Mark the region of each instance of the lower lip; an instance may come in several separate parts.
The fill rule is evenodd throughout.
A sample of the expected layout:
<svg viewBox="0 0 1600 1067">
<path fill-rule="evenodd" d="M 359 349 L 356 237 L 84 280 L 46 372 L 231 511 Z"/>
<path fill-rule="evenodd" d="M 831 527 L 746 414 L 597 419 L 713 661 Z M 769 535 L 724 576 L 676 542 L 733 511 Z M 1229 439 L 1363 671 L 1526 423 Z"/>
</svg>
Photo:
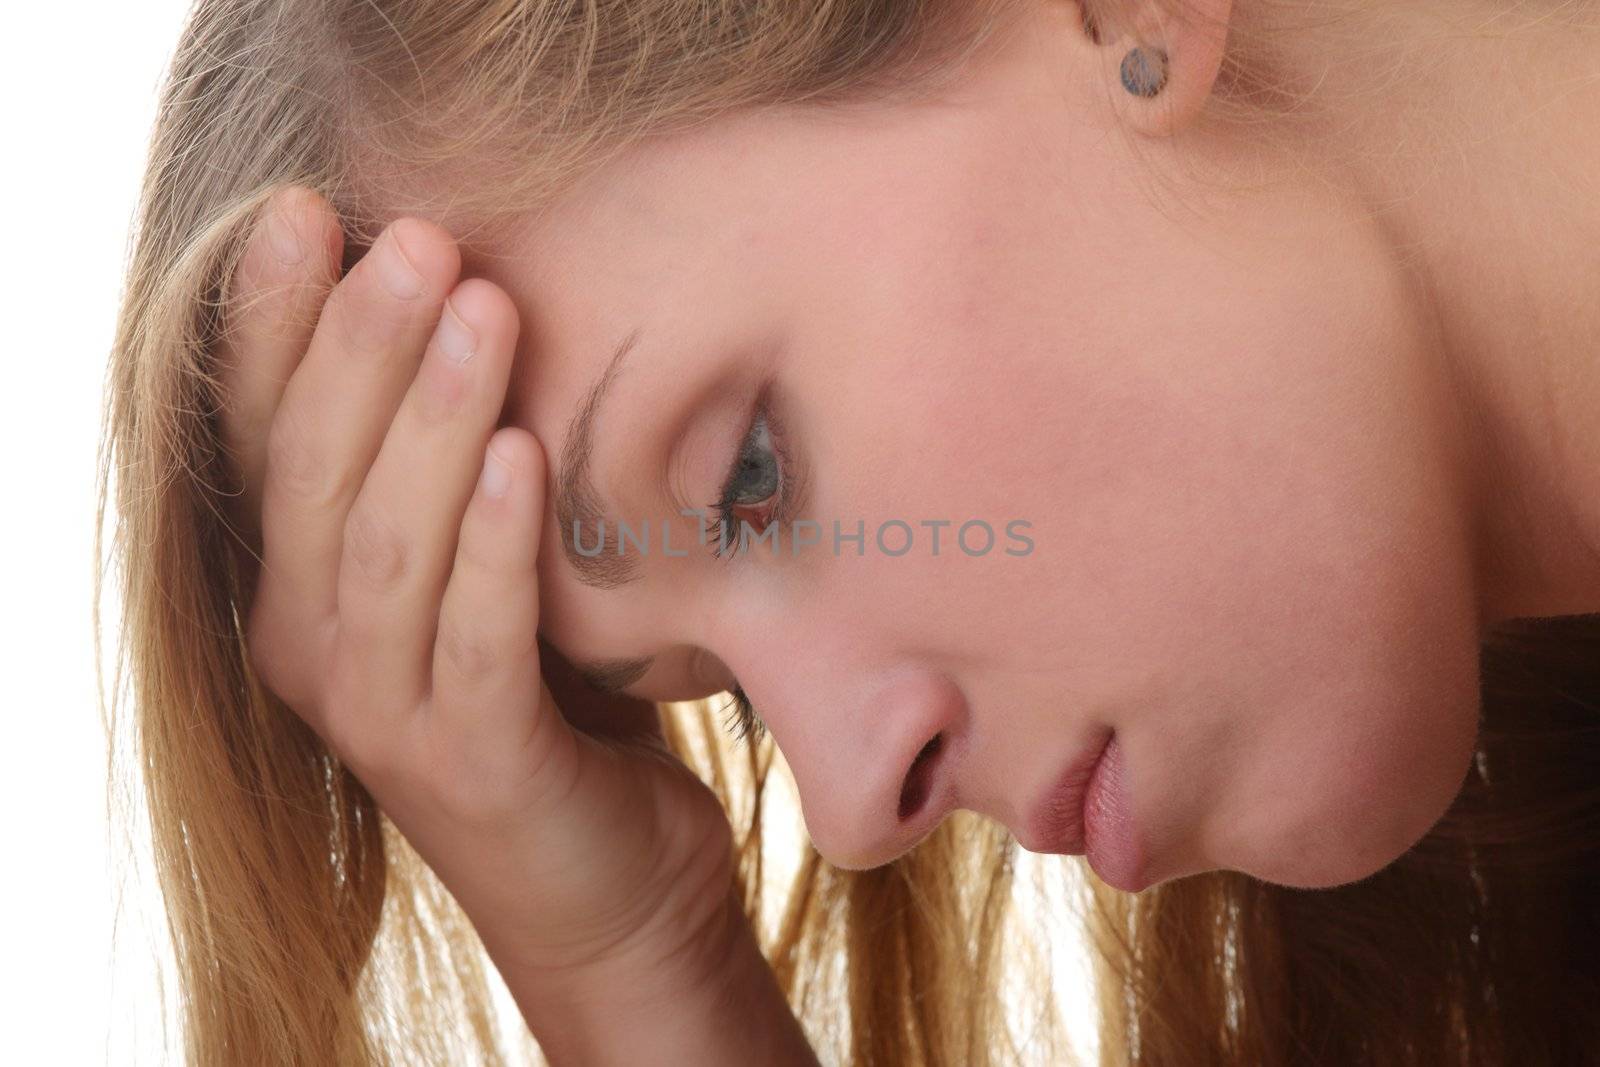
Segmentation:
<svg viewBox="0 0 1600 1067">
<path fill-rule="evenodd" d="M 1147 887 L 1143 855 L 1138 839 L 1128 792 L 1124 755 L 1117 735 L 1113 733 L 1091 776 L 1084 798 L 1084 822 L 1086 858 L 1098 877 L 1109 886 L 1128 892 L 1138 892 Z"/>
</svg>

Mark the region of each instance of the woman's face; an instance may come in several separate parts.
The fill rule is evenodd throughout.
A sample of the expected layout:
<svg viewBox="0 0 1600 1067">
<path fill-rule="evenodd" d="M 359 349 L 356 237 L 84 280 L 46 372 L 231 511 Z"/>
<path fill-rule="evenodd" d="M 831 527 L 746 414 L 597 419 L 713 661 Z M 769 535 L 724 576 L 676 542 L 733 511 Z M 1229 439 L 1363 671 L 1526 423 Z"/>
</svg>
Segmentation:
<svg viewBox="0 0 1600 1067">
<path fill-rule="evenodd" d="M 473 263 L 517 300 L 523 328 L 506 421 L 532 430 L 550 457 L 550 502 L 540 561 L 542 634 L 574 663 L 654 657 L 626 691 L 650 699 L 687 699 L 741 684 L 793 770 L 813 844 L 835 865 L 873 867 L 909 849 L 953 808 L 974 809 L 1008 825 L 1025 847 L 1044 848 L 1030 821 L 1066 766 L 1115 730 L 1138 847 L 1136 864 L 1100 875 L 1130 890 L 1205 869 L 1233 868 L 1282 885 L 1332 885 L 1370 875 L 1409 848 L 1446 809 L 1467 772 L 1477 719 L 1477 627 L 1466 533 L 1422 331 L 1374 226 L 1311 180 L 1239 192 L 1187 184 L 1199 145 L 1122 136 L 1106 105 L 1116 74 L 1064 13 L 1060 26 L 998 54 L 940 103 L 825 116 L 805 109 L 741 116 L 635 149 L 504 243 L 509 259 Z M 684 508 L 711 507 L 745 443 L 746 465 L 731 478 L 741 518 L 772 536 L 717 558 Z M 912 761 L 937 734 L 925 803 L 908 819 L 897 810 Z M 606 515 L 604 559 L 588 560 L 570 546 L 593 548 Z M 619 545 L 614 517 L 646 537 Z M 581 479 L 573 456 L 586 440 L 591 456 Z M 1206 141 L 1207 159 L 1226 160 L 1227 144 Z"/>
</svg>

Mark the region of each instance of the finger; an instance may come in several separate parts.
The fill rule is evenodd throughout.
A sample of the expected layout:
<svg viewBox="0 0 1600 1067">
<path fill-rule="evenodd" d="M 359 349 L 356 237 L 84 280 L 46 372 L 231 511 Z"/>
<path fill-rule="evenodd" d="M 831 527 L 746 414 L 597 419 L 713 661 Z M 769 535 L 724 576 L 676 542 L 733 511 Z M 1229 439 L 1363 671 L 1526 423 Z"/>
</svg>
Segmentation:
<svg viewBox="0 0 1600 1067">
<path fill-rule="evenodd" d="M 343 249 L 343 233 L 331 208 L 319 194 L 303 186 L 289 186 L 268 199 L 248 241 L 223 303 L 225 327 L 215 352 L 222 395 L 221 432 L 223 447 L 233 460 L 242 484 L 240 496 L 232 502 L 232 514 L 252 553 L 259 553 L 261 492 L 266 463 L 267 431 L 285 386 L 309 344 L 322 305 L 336 280 Z"/>
<path fill-rule="evenodd" d="M 509 426 L 496 432 L 486 448 L 483 470 L 462 522 L 456 555 L 438 615 L 438 633 L 432 657 L 432 687 L 426 727 L 438 750 L 460 753 L 467 767 L 506 768 L 509 774 L 559 774 L 559 761 L 575 756 L 575 738 L 541 681 L 538 632 L 539 594 L 536 565 L 544 514 L 546 466 L 542 449 L 530 433 Z"/>
<path fill-rule="evenodd" d="M 484 451 L 501 412 L 518 332 L 516 308 L 510 297 L 493 283 L 477 278 L 462 281 L 450 294 L 412 385 L 404 398 L 348 516 L 338 578 L 339 653 L 370 680 L 362 687 L 387 694 L 381 705 L 405 714 L 418 708 L 427 694 L 432 671 L 431 656 L 443 592 L 452 567 L 464 515 L 484 461 Z"/>
<path fill-rule="evenodd" d="M 269 430 L 267 468 L 263 491 L 263 573 L 259 596 L 270 599 L 278 609 L 274 617 L 293 633 L 326 632 L 335 616 L 345 520 L 405 392 L 415 376 L 420 357 L 461 263 L 455 243 L 441 226 L 420 219 L 403 218 L 391 224 L 330 294 L 303 359 L 287 384 Z"/>
</svg>

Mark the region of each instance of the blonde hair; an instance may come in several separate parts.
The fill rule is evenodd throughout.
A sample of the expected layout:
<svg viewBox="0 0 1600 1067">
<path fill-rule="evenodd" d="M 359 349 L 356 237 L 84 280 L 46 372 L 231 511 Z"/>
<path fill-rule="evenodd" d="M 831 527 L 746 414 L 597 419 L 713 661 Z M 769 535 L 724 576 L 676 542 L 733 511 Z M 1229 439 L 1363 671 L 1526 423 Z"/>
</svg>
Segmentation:
<svg viewBox="0 0 1600 1067">
<path fill-rule="evenodd" d="M 237 489 L 215 422 L 222 396 L 211 355 L 226 326 L 222 301 L 259 208 L 283 184 L 310 185 L 335 205 L 346 230 L 346 268 L 395 216 L 417 213 L 444 222 L 466 247 L 509 214 L 546 203 L 635 140 L 754 107 L 867 108 L 934 93 L 1007 27 L 1018 0 L 723 0 L 198 0 L 173 59 L 150 152 L 109 372 L 96 550 L 115 489 L 114 557 L 122 583 L 121 643 L 109 719 L 114 790 L 142 787 L 175 957 L 187 1062 L 216 1065 L 502 1061 L 482 947 L 456 904 L 320 740 L 254 678 L 242 637 L 249 595 L 237 571 L 221 497 Z M 1511 625 L 1486 646 L 1482 755 L 1456 806 L 1420 846 L 1371 880 L 1329 891 L 1284 890 L 1226 871 L 1185 878 L 1132 897 L 1107 889 L 1083 868 L 1081 911 L 1094 950 L 1104 1063 L 1489 1064 L 1600 1061 L 1596 844 L 1600 754 L 1600 618 Z M 1002 828 L 963 811 L 900 860 L 867 872 L 834 870 L 807 845 L 763 950 L 824 1061 L 874 1065 L 981 1065 L 1065 1056 L 1047 979 L 1013 913 L 1016 846 Z M 670 745 L 722 795 L 736 829 L 738 889 L 753 916 L 763 910 L 763 800 L 775 756 L 770 741 L 733 751 L 708 702 L 662 707 Z M 1273 109 L 1270 49 L 1231 42 L 1216 108 L 1240 118 Z M 1006 991 L 1035 996 L 1036 1045 L 1021 1047 L 1007 1022 Z"/>
</svg>

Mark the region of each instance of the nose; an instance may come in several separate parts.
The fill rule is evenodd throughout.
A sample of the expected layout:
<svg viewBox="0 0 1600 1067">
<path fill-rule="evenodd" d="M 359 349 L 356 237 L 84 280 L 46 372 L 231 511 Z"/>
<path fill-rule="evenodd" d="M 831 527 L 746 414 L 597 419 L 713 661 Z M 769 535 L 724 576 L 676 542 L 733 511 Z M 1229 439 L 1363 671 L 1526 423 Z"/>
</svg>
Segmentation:
<svg viewBox="0 0 1600 1067">
<path fill-rule="evenodd" d="M 939 671 L 908 666 L 889 673 L 872 686 L 858 688 L 856 695 L 803 706 L 788 704 L 764 716 L 788 763 L 799 791 L 803 817 L 814 847 L 829 862 L 844 869 L 865 869 L 889 862 L 920 840 L 959 803 L 953 764 L 959 759 L 967 729 L 968 710 L 959 687 Z M 750 693 L 759 710 L 762 700 Z"/>
</svg>

